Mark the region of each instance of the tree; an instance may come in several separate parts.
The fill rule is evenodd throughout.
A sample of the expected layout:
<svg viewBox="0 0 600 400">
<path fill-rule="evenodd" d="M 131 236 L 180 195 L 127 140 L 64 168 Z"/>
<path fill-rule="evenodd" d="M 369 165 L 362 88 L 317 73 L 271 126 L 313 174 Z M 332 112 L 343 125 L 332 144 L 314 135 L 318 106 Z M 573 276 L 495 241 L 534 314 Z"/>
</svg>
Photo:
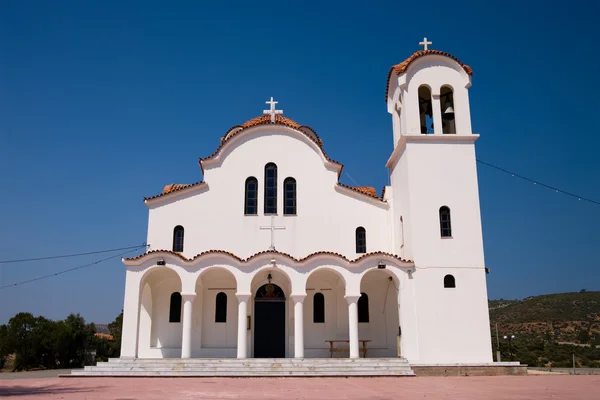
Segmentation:
<svg viewBox="0 0 600 400">
<path fill-rule="evenodd" d="M 578 342 L 584 344 L 589 342 L 590 340 L 590 335 L 588 331 L 584 329 L 580 330 L 577 336 L 577 340 L 580 341 Z"/>
<path fill-rule="evenodd" d="M 115 357 L 120 357 L 120 351 L 122 334 L 123 314 L 123 310 L 116 318 L 114 321 L 107 325 L 110 332 L 113 337 L 113 341 L 112 345 L 113 349 L 112 356 Z"/>
<path fill-rule="evenodd" d="M 10 353 L 8 349 L 7 339 L 8 335 L 8 329 L 7 325 L 0 325 L 0 369 L 1 371 L 4 367 L 6 362 L 7 357 Z"/>
</svg>

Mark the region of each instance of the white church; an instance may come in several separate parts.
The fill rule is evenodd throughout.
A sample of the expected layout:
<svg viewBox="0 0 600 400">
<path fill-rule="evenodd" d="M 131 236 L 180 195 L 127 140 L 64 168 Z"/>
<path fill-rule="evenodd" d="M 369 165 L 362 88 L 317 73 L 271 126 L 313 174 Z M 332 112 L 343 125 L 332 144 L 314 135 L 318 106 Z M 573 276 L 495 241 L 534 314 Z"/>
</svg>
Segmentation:
<svg viewBox="0 0 600 400">
<path fill-rule="evenodd" d="M 392 120 L 390 155 L 386 163 L 391 179 L 379 194 L 373 187 L 351 187 L 339 182 L 343 164 L 330 158 L 325 151 L 326 132 L 319 136 L 316 131 L 284 114 L 273 98 L 257 111 L 258 116 L 225 131 L 215 152 L 198 160 L 205 180 L 195 183 L 166 185 L 162 193 L 144 199 L 149 212 L 146 253 L 127 260 L 121 359 L 220 359 L 401 358 L 414 365 L 492 363 L 486 280 L 475 151 L 478 135 L 472 132 L 468 91 L 471 85 L 472 69 L 450 54 L 429 48 L 425 38 L 422 49 L 389 70 L 385 101 Z"/>
</svg>

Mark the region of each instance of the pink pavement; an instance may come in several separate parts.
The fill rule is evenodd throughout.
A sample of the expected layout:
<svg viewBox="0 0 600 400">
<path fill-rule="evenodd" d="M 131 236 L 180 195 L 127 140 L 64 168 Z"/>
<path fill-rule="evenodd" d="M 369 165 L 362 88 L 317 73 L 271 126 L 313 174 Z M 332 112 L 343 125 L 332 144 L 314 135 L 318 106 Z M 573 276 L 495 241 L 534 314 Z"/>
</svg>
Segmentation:
<svg viewBox="0 0 600 400">
<path fill-rule="evenodd" d="M 55 378 L 0 380 L 0 397 L 21 399 L 108 400 L 234 399 L 263 400 L 277 399 L 282 400 L 308 399 L 313 400 L 362 399 L 450 399 L 463 400 L 546 399 L 567 400 L 600 399 L 600 376 L 541 375 L 535 376 L 457 377 L 377 378 Z"/>
</svg>

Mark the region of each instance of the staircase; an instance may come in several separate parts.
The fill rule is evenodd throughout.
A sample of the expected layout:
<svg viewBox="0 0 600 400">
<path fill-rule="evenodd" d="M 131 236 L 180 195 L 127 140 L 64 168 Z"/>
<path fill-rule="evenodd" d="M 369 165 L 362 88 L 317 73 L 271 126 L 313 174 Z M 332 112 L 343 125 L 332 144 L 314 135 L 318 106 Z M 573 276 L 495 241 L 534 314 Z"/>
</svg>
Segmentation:
<svg viewBox="0 0 600 400">
<path fill-rule="evenodd" d="M 347 358 L 263 359 L 127 359 L 113 358 L 106 362 L 101 362 L 94 366 L 86 366 L 84 370 L 73 370 L 70 375 L 61 375 L 65 377 L 85 376 L 142 377 L 170 376 L 177 377 L 295 377 L 299 376 L 312 377 L 382 376 L 415 376 L 413 371 L 406 360 L 402 358 L 367 358 L 351 359 Z"/>
</svg>

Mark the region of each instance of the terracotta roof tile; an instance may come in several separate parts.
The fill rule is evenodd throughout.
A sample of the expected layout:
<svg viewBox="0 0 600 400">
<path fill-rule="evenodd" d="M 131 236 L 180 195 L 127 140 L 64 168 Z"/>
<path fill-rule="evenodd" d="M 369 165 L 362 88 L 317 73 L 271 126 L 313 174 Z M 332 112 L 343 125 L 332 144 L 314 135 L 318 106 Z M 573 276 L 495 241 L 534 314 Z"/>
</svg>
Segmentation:
<svg viewBox="0 0 600 400">
<path fill-rule="evenodd" d="M 290 119 L 280 115 L 276 115 L 274 124 L 271 120 L 269 115 L 263 115 L 250 120 L 241 125 L 237 125 L 229 129 L 227 133 L 221 138 L 221 143 L 214 153 L 207 157 L 201 158 L 198 160 L 203 172 L 202 161 L 211 159 L 217 156 L 226 143 L 247 129 L 260 125 L 279 125 L 289 127 L 302 133 L 317 145 L 323 153 L 324 157 L 330 162 L 338 165 L 341 167 L 338 176 L 340 175 L 344 165 L 330 158 L 324 151 L 322 141 L 313 129 L 309 126 L 301 125 Z"/>
<path fill-rule="evenodd" d="M 153 199 L 158 198 L 165 195 L 195 186 L 199 185 L 205 182 L 201 181 L 200 181 L 195 183 L 189 184 L 172 184 L 166 185 L 163 189 L 162 193 L 154 196 L 144 198 L 144 201 Z"/>
<path fill-rule="evenodd" d="M 356 187 L 343 184 L 338 182 L 338 185 L 345 188 L 349 189 L 361 194 L 383 201 L 383 198 L 379 198 L 378 196 L 375 188 L 366 186 L 362 187 Z"/>
<path fill-rule="evenodd" d="M 299 259 L 294 257 L 289 254 L 275 250 L 268 250 L 259 252 L 245 259 L 243 259 L 230 252 L 222 250 L 211 250 L 200 253 L 191 258 L 187 258 L 179 253 L 168 250 L 153 250 L 135 257 L 122 259 L 125 261 L 134 261 L 139 260 L 151 254 L 170 254 L 175 256 L 186 262 L 190 262 L 209 254 L 220 254 L 229 256 L 242 263 L 246 263 L 259 256 L 266 254 L 277 254 L 288 258 L 296 262 L 303 262 L 313 257 L 324 255 L 334 256 L 350 263 L 356 263 L 365 258 L 376 255 L 392 257 L 402 262 L 411 263 L 414 261 L 404 259 L 397 255 L 381 251 L 368 253 L 364 254 L 353 260 L 348 259 L 340 253 L 325 251 L 316 252 Z"/>
<path fill-rule="evenodd" d="M 420 50 L 411 55 L 411 56 L 402 62 L 391 67 L 389 71 L 388 76 L 386 83 L 386 94 L 385 99 L 387 103 L 387 101 L 389 86 L 390 79 L 393 72 L 397 75 L 404 73 L 412 62 L 421 57 L 428 55 L 439 55 L 447 57 L 453 60 L 459 64 L 465 71 L 469 76 L 473 76 L 473 71 L 471 67 L 463 63 L 457 58 L 448 53 L 438 50 Z"/>
</svg>

